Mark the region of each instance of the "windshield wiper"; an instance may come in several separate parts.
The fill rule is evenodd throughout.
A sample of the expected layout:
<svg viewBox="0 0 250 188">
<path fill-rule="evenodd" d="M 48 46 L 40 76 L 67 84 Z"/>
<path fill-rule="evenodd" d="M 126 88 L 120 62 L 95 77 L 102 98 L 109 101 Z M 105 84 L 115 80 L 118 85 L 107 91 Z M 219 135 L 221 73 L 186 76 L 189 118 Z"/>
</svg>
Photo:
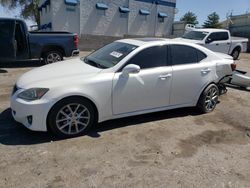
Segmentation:
<svg viewBox="0 0 250 188">
<path fill-rule="evenodd" d="M 99 64 L 99 63 L 96 62 L 92 60 L 85 58 L 84 57 L 84 62 L 88 64 L 98 68 L 103 68 L 101 69 L 106 68 L 108 68 L 104 66 Z"/>
</svg>

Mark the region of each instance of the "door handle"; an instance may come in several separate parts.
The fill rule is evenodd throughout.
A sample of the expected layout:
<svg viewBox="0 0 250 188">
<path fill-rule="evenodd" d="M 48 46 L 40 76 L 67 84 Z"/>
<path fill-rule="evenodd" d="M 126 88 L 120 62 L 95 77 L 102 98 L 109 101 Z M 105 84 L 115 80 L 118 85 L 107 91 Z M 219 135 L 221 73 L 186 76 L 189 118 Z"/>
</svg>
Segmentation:
<svg viewBox="0 0 250 188">
<path fill-rule="evenodd" d="M 216 46 L 220 45 L 218 44 L 217 42 Z"/>
<path fill-rule="evenodd" d="M 202 74 L 206 74 L 211 72 L 211 69 L 207 68 L 203 69 L 201 71 Z"/>
<path fill-rule="evenodd" d="M 159 78 L 162 80 L 166 80 L 166 79 L 171 77 L 173 75 L 171 74 L 162 74 L 164 75 L 160 75 Z"/>
</svg>

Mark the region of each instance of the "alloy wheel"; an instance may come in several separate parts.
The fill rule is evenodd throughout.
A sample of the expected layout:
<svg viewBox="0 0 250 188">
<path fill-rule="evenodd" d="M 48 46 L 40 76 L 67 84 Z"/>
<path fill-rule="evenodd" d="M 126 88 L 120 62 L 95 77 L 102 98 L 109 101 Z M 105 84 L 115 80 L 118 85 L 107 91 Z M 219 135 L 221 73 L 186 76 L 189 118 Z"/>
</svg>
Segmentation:
<svg viewBox="0 0 250 188">
<path fill-rule="evenodd" d="M 57 53 L 51 53 L 47 56 L 46 61 L 47 59 L 46 63 L 49 64 L 56 62 L 61 61 L 61 56 Z"/>
<path fill-rule="evenodd" d="M 237 50 L 236 49 L 233 53 L 233 59 L 236 60 L 237 59 L 239 55 L 239 51 Z"/>
<path fill-rule="evenodd" d="M 207 93 L 206 97 L 205 98 L 205 106 L 206 110 L 211 111 L 214 109 L 218 101 L 218 98 L 219 94 L 217 88 L 213 87 L 211 87 Z"/>
<path fill-rule="evenodd" d="M 88 127 L 88 125 L 90 121 L 90 113 L 88 109 L 83 105 L 82 104 L 72 103 L 73 104 L 68 104 L 62 107 L 57 114 L 56 119 L 56 125 L 59 130 L 63 133 L 69 135 L 73 135 L 77 134 L 81 132 Z"/>
</svg>

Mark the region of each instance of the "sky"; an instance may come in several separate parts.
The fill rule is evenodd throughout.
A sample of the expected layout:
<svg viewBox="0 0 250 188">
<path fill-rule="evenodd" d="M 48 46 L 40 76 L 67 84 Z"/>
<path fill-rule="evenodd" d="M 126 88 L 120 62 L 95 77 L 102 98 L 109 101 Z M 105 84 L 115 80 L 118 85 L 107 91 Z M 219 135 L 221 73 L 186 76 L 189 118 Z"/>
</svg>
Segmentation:
<svg viewBox="0 0 250 188">
<path fill-rule="evenodd" d="M 195 13 L 198 17 L 199 24 L 202 25 L 205 20 L 206 20 L 207 16 L 208 15 L 214 11 L 218 13 L 222 21 L 226 19 L 226 15 L 228 12 L 232 12 L 234 16 L 235 15 L 244 14 L 244 13 L 249 12 L 250 14 L 250 0 L 175 0 L 177 1 L 177 5 L 178 12 L 175 16 L 175 20 L 180 20 L 180 19 L 186 12 L 191 11 Z M 13 17 L 18 16 L 18 10 L 4 10 L 0 5 L 0 17 Z M 34 24 L 30 21 L 28 21 L 28 26 Z"/>
<path fill-rule="evenodd" d="M 0 17 L 11 17 L 11 18 L 15 17 L 20 18 L 19 13 L 20 10 L 16 9 L 12 10 L 7 10 L 9 9 L 3 8 L 1 5 L 0 7 Z M 34 25 L 35 24 L 34 22 L 30 20 L 26 20 L 26 22 L 30 27 L 30 25 Z"/>
<path fill-rule="evenodd" d="M 222 22 L 226 19 L 226 15 L 229 11 L 233 13 L 233 15 L 237 15 L 246 13 L 248 11 L 250 14 L 250 0 L 176 0 L 178 12 L 175 16 L 175 20 L 179 21 L 182 16 L 187 12 L 190 11 L 194 12 L 197 16 L 198 17 L 199 25 L 202 25 L 205 20 L 206 20 L 208 15 L 214 11 L 218 13 L 221 19 Z"/>
</svg>

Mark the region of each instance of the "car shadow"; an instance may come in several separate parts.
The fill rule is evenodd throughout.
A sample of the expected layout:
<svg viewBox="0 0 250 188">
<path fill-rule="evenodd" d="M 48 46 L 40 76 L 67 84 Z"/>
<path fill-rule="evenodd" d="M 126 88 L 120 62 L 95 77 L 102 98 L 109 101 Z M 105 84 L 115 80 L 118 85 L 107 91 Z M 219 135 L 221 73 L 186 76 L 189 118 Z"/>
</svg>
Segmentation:
<svg viewBox="0 0 250 188">
<path fill-rule="evenodd" d="M 43 65 L 44 65 L 41 61 L 37 61 L 38 60 L 34 61 L 26 61 L 10 62 L 1 62 L 0 65 L 0 69 L 3 68 L 22 68 L 35 67 L 39 67 Z"/>
<path fill-rule="evenodd" d="M 201 113 L 196 110 L 196 109 L 192 107 L 187 107 L 189 108 L 181 108 L 172 110 L 168 110 L 164 111 L 151 113 L 140 115 L 123 118 L 113 120 L 109 120 L 105 122 L 97 124 L 87 135 L 91 137 L 96 138 L 100 137 L 102 132 L 108 131 L 113 129 L 117 129 L 129 126 L 139 126 L 143 124 L 144 123 L 158 121 L 166 119 L 170 119 L 175 118 L 189 116 L 194 116 L 201 115 Z"/>
<path fill-rule="evenodd" d="M 15 122 L 11 115 L 11 109 L 7 109 L 0 114 L 0 144 L 7 145 L 32 145 L 62 140 L 55 137 L 51 134 L 47 132 L 35 132 L 29 130 L 19 123 Z M 187 116 L 189 115 L 193 116 L 200 115 L 194 108 L 181 108 L 183 109 L 178 109 L 159 112 L 141 115 L 130 117 L 113 120 L 111 120 L 98 124 L 92 128 L 86 136 L 89 136 L 93 138 L 97 138 L 101 137 L 101 133 L 107 131 L 114 129 L 117 129 L 129 126 L 139 126 L 147 122 L 152 122 L 161 120 Z"/>
<path fill-rule="evenodd" d="M 34 132 L 29 130 L 21 124 L 15 121 L 12 117 L 10 108 L 8 108 L 0 114 L 0 144 L 9 145 L 30 145 L 44 143 L 54 141 L 58 140 L 50 134 L 46 132 Z"/>
<path fill-rule="evenodd" d="M 8 71 L 3 69 L 0 69 L 0 74 L 3 73 L 8 73 Z"/>
</svg>

